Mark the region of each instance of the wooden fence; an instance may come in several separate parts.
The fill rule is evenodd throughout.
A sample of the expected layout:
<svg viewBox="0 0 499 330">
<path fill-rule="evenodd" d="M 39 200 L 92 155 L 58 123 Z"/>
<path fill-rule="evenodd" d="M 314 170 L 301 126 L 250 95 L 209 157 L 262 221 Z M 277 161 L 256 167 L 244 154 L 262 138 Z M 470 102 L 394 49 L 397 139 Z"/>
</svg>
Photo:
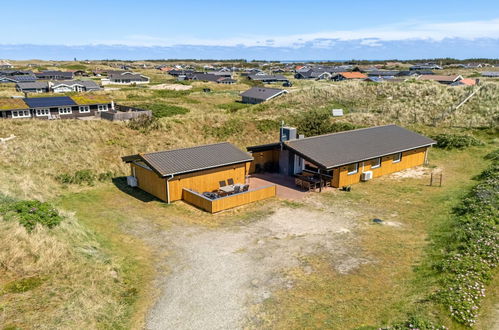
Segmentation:
<svg viewBox="0 0 499 330">
<path fill-rule="evenodd" d="M 144 115 L 150 117 L 152 116 L 152 111 L 138 108 L 115 104 L 117 105 L 115 107 L 117 111 L 101 112 L 100 113 L 101 118 L 112 121 L 121 121 L 133 119 L 137 118 Z"/>
<path fill-rule="evenodd" d="M 276 196 L 276 185 L 271 185 L 252 190 L 214 199 L 210 199 L 194 191 L 184 188 L 182 199 L 186 202 L 211 213 L 214 213 L 254 202 Z"/>
</svg>

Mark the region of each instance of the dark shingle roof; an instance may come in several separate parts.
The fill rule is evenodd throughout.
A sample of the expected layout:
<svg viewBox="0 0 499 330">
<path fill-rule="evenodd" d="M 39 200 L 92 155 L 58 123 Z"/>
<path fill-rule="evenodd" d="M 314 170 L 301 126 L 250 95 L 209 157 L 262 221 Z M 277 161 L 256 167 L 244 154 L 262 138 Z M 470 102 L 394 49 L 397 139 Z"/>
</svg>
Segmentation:
<svg viewBox="0 0 499 330">
<path fill-rule="evenodd" d="M 251 98 L 262 100 L 267 100 L 279 95 L 282 93 L 286 93 L 288 91 L 274 88 L 254 87 L 240 94 L 241 96 Z"/>
<path fill-rule="evenodd" d="M 328 169 L 340 166 L 383 156 L 434 144 L 435 141 L 419 134 L 395 125 L 387 125 L 324 135 L 289 141 L 285 141 L 285 146 L 320 166 Z"/>
<path fill-rule="evenodd" d="M 228 142 L 206 145 L 187 148 L 156 152 L 151 153 L 128 156 L 121 158 L 126 162 L 130 162 L 139 159 L 143 160 L 150 167 L 159 175 L 163 177 L 173 175 L 192 172 L 229 165 L 252 161 L 253 159 L 248 153 L 244 152 Z"/>
<path fill-rule="evenodd" d="M 61 96 L 63 97 L 43 97 L 25 98 L 23 99 L 25 103 L 29 105 L 30 108 L 45 107 L 69 106 L 76 105 L 76 104 L 71 98 L 66 96 L 65 96 Z"/>
<path fill-rule="evenodd" d="M 22 90 L 27 89 L 47 89 L 48 87 L 48 82 L 44 81 L 40 81 L 42 82 L 21 82 L 17 83 L 17 87 Z"/>
</svg>

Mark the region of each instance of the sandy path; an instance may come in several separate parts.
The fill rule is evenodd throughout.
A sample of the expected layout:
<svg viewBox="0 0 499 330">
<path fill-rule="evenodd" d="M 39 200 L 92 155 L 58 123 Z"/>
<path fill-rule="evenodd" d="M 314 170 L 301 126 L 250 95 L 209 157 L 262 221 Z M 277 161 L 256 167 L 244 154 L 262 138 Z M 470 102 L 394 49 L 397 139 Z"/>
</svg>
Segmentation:
<svg viewBox="0 0 499 330">
<path fill-rule="evenodd" d="M 162 294 L 148 315 L 146 327 L 150 329 L 238 329 L 258 322 L 249 310 L 271 296 L 274 289 L 290 287 L 294 284 L 284 276 L 283 269 L 300 266 L 300 257 L 312 254 L 330 254 L 338 271 L 347 272 L 358 265 L 360 261 L 349 254 L 353 234 L 349 231 L 353 228 L 352 214 L 326 211 L 312 211 L 301 209 L 281 208 L 268 217 L 246 224 L 212 229 L 198 226 L 176 226 L 168 231 L 157 231 L 139 230 L 152 242 L 160 242 L 160 249 L 167 248 L 171 253 L 163 259 L 170 271 L 157 282 Z"/>
</svg>

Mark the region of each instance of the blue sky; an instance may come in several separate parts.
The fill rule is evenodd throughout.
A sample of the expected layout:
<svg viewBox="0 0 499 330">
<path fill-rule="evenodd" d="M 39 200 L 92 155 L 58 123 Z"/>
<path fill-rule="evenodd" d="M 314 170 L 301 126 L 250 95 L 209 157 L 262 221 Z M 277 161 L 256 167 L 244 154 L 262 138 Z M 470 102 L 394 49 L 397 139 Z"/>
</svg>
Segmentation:
<svg viewBox="0 0 499 330">
<path fill-rule="evenodd" d="M 424 57 L 499 57 L 499 1 L 362 1 L 293 1 L 289 0 L 215 1 L 188 0 L 178 1 L 135 0 L 105 1 L 88 0 L 81 4 L 58 0 L 44 1 L 25 0 L 2 3 L 2 12 L 11 14 L 2 16 L 2 27 L 0 31 L 0 57 L 19 59 L 27 58 L 66 59 L 76 56 L 87 58 L 174 58 L 224 58 L 303 59 L 398 58 L 402 59 Z"/>
</svg>

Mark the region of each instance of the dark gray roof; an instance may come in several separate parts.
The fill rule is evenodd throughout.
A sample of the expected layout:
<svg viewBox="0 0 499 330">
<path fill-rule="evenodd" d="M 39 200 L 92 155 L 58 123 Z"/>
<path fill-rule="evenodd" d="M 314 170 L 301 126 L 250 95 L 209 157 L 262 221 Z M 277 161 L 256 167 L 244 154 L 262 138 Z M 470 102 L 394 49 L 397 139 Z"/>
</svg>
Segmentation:
<svg viewBox="0 0 499 330">
<path fill-rule="evenodd" d="M 123 157 L 123 161 L 128 162 L 141 159 L 159 175 L 163 177 L 173 175 L 192 172 L 229 165 L 252 161 L 254 159 L 249 154 L 239 149 L 230 143 L 226 142 L 214 144 L 205 145 L 188 148 L 171 150 Z"/>
<path fill-rule="evenodd" d="M 59 87 L 57 86 L 64 85 L 71 86 L 75 85 L 79 85 L 83 86 L 87 89 L 100 89 L 99 85 L 95 82 L 91 80 L 63 80 L 65 81 L 61 81 L 55 82 L 52 86 L 52 88 Z"/>
<path fill-rule="evenodd" d="M 289 81 L 287 80 L 289 79 L 282 75 L 273 75 L 255 74 L 250 74 L 252 75 L 248 75 L 248 78 L 252 80 L 261 81 Z"/>
<path fill-rule="evenodd" d="M 18 82 L 16 85 L 16 87 L 22 90 L 33 89 L 47 89 L 48 87 L 48 82 L 44 81 L 39 81 L 41 82 Z"/>
<path fill-rule="evenodd" d="M 387 125 L 324 135 L 288 141 L 285 142 L 285 147 L 293 151 L 317 165 L 328 169 L 365 160 L 371 159 L 434 144 L 436 141 L 396 125 Z"/>
<path fill-rule="evenodd" d="M 25 98 L 23 99 L 26 104 L 31 108 L 46 107 L 69 106 L 77 105 L 76 104 L 70 97 L 66 96 L 63 96 L 61 97 L 43 97 Z"/>
<path fill-rule="evenodd" d="M 144 81 L 148 80 L 148 77 L 142 75 L 137 73 L 124 72 L 122 73 L 116 73 L 108 74 L 109 79 L 112 80 L 121 80 L 140 81 Z"/>
<path fill-rule="evenodd" d="M 268 100 L 283 93 L 284 93 L 288 92 L 285 90 L 273 88 L 258 87 L 254 87 L 240 94 L 241 96 L 255 99 L 264 100 Z"/>
</svg>

